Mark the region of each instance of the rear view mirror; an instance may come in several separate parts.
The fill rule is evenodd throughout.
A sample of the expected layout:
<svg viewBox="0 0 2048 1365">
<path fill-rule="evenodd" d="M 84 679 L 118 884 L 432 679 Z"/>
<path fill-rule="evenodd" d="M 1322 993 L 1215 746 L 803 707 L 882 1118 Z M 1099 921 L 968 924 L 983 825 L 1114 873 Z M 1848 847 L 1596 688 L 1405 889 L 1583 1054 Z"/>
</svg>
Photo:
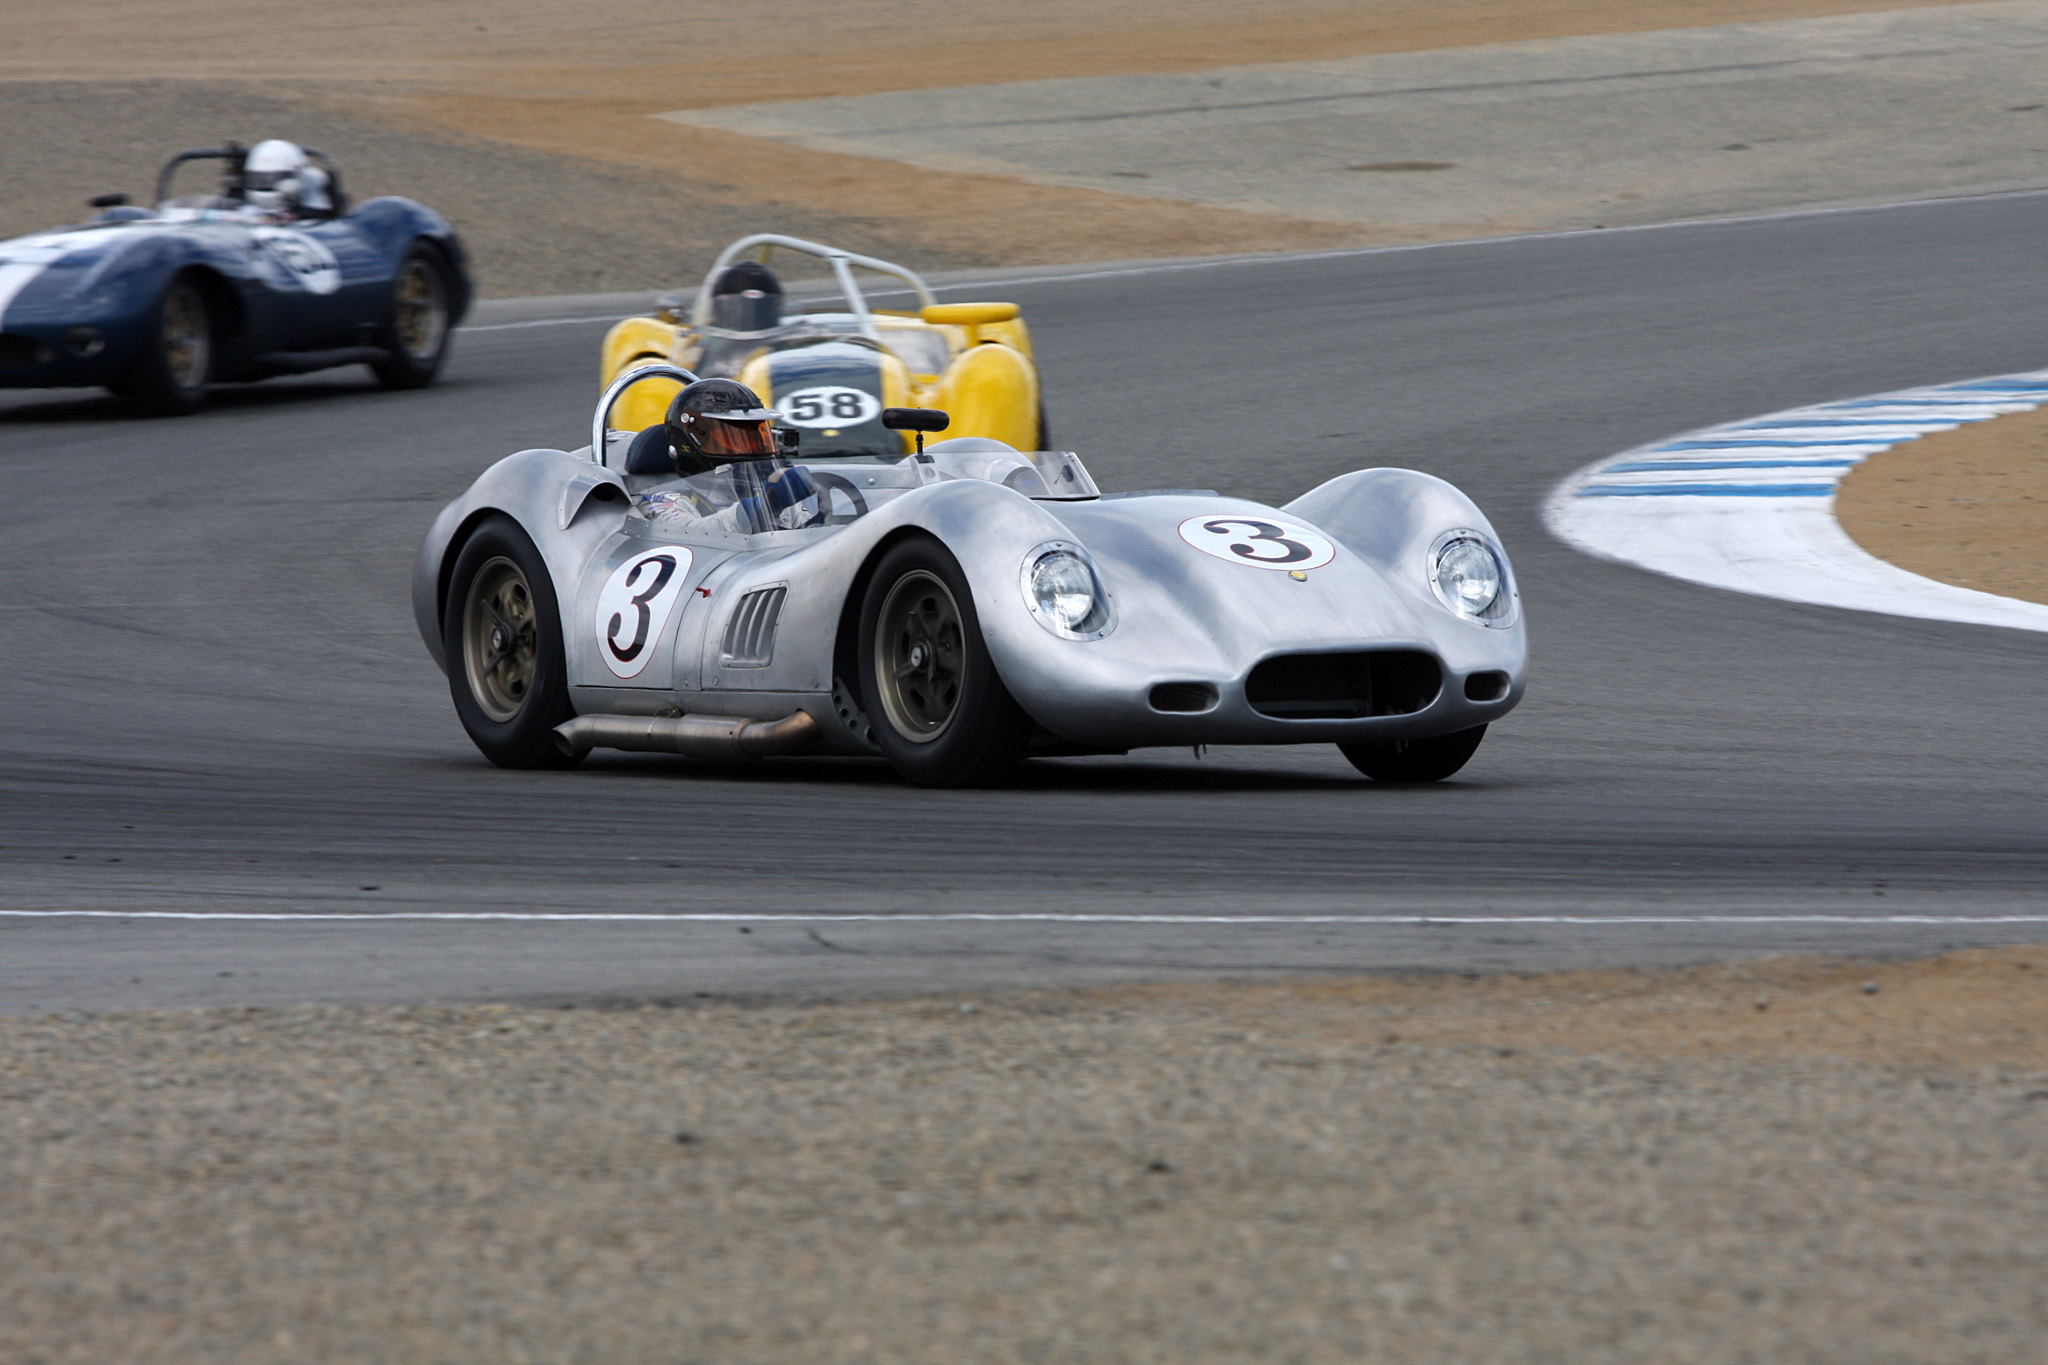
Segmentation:
<svg viewBox="0 0 2048 1365">
<path fill-rule="evenodd" d="M 927 432 L 943 432 L 950 424 L 950 417 L 945 411 L 932 409 L 891 407 L 884 408 L 881 414 L 882 425 L 889 430 L 907 430 L 916 432 L 916 452 L 921 460 L 924 455 L 924 437 Z"/>
<path fill-rule="evenodd" d="M 88 201 L 90 207 L 101 209 L 124 206 L 130 202 L 128 194 L 119 192 L 97 194 Z"/>
<path fill-rule="evenodd" d="M 950 417 L 945 411 L 932 409 L 892 407 L 882 410 L 881 420 L 884 427 L 893 430 L 906 430 L 922 433 L 946 431 L 950 424 Z"/>
</svg>

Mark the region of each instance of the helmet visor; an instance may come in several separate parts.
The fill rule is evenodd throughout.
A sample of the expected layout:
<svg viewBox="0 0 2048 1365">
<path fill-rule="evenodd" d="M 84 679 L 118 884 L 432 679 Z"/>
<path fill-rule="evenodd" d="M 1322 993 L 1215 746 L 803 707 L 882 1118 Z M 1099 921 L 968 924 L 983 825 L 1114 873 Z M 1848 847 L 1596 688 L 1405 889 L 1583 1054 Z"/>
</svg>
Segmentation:
<svg viewBox="0 0 2048 1365">
<path fill-rule="evenodd" d="M 706 413 L 694 413 L 684 415 L 704 456 L 733 459 L 756 459 L 776 456 L 780 452 L 771 421 L 757 418 L 733 419 Z"/>
</svg>

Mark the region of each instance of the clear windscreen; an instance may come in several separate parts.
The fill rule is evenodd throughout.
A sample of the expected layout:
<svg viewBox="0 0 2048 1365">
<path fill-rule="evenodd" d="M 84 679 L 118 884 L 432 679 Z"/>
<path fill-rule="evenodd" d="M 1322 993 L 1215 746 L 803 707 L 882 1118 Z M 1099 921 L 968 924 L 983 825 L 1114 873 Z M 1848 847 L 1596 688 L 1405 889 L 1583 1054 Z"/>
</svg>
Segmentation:
<svg viewBox="0 0 2048 1365">
<path fill-rule="evenodd" d="M 892 325 L 890 318 L 880 318 L 878 322 L 879 338 L 883 346 L 895 354 L 913 374 L 935 376 L 943 373 L 951 362 L 951 352 L 945 336 L 934 329 L 921 325 Z"/>
<path fill-rule="evenodd" d="M 868 460 L 795 461 L 780 459 L 739 462 L 690 477 L 634 477 L 632 499 L 637 513 L 675 534 L 712 533 L 752 535 L 770 532 L 822 529 L 850 524 L 900 496 L 929 484 L 966 479 L 998 483 L 1026 497 L 1044 500 L 1075 500 L 1100 496 L 1079 457 L 1071 452 L 934 451 L 925 461 L 913 456 L 888 465 Z"/>
</svg>

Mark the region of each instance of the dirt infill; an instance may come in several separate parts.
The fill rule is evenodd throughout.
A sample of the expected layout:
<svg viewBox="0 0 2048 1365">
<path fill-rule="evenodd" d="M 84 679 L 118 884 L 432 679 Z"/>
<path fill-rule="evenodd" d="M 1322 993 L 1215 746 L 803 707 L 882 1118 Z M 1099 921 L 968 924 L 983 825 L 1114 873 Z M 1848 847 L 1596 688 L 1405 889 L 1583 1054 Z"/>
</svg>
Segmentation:
<svg viewBox="0 0 2048 1365">
<path fill-rule="evenodd" d="M 655 11 L 623 0 L 511 0 L 482 9 L 448 0 L 371 7 L 274 0 L 253 6 L 216 0 L 105 0 L 86 27 L 58 7 L 11 15 L 0 83 L 104 82 L 105 103 L 45 132 L 8 124 L 6 231 L 27 231 L 75 215 L 81 198 L 106 186 L 76 183 L 107 123 L 136 123 L 113 81 L 269 82 L 244 119 L 222 118 L 204 137 L 279 135 L 257 117 L 265 103 L 321 101 L 344 125 L 369 115 L 392 131 L 360 138 L 312 119 L 283 121 L 356 166 L 359 147 L 414 141 L 420 162 L 392 183 L 449 211 L 477 236 L 485 295 L 672 287 L 678 273 L 628 262 L 686 254 L 729 221 L 826 237 L 857 248 L 882 246 L 927 268 L 986 261 L 1016 264 L 1371 245 L 1487 235 L 1531 226 L 1512 206 L 1468 222 L 1360 227 L 1312 221 L 1281 205 L 1262 213 L 915 167 L 663 124 L 648 116 L 676 108 L 1054 77 L 1151 73 L 1678 27 L 1942 6 L 1922 0 L 1324 0 L 1188 0 L 1164 23 L 1154 0 L 1054 0 L 1027 6 L 976 0 L 906 9 L 890 0 L 764 0 L 740 15 L 724 4 L 687 2 Z M 48 204 L 19 190 L 54 166 L 69 178 Z M 452 201 L 440 175 L 476 143 Z M 159 158 L 175 139 L 167 124 L 148 145 Z M 494 171 L 500 177 L 479 195 L 459 194 Z"/>
<path fill-rule="evenodd" d="M 11 16 L 0 79 L 274 78 L 433 83 L 501 94 L 666 100 L 663 109 L 755 101 L 790 94 L 820 96 L 1028 79 L 1193 70 L 1233 63 L 1296 61 L 1534 39 L 1942 7 L 1958 0 L 1352 0 L 1180 0 L 1165 23 L 1157 0 L 1044 0 L 1032 5 L 970 0 L 905 7 L 900 0 L 756 0 L 743 13 L 717 0 L 683 0 L 655 9 L 629 0 L 500 0 L 487 7 L 451 0 L 345 6 L 314 0 L 99 0 L 89 26 L 61 7 L 25 8 Z"/>
<path fill-rule="evenodd" d="M 1170 987 L 811 1007 L 291 1009 L 0 1021 L 1 1359 L 57 1361 L 508 1360 L 820 1362 L 1925 1359 L 2033 1360 L 2048 1316 L 2040 1290 L 2048 1199 L 2048 950 L 2014 950 L 1905 965 L 1782 962 L 1656 973 Z"/>
<path fill-rule="evenodd" d="M 1865 460 L 1842 481 L 1836 497 L 1836 516 L 1849 535 L 1871 553 L 1918 574 L 1954 585 L 2048 604 L 2048 407 L 1969 425 L 1902 444 Z"/>
</svg>

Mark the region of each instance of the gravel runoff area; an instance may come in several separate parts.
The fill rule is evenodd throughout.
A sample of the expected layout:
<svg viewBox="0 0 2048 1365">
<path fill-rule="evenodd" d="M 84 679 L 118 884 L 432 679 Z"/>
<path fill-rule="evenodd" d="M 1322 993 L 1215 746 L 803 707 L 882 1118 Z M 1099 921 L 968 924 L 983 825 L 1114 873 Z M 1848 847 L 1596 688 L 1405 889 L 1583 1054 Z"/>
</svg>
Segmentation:
<svg viewBox="0 0 2048 1365">
<path fill-rule="evenodd" d="M 749 231 L 774 230 L 824 239 L 851 249 L 907 259 L 928 270 L 999 264 L 993 257 L 932 246 L 890 222 L 779 205 L 773 211 L 724 195 L 730 186 L 652 176 L 641 171 L 448 135 L 410 132 L 344 112 L 337 104 L 353 87 L 285 88 L 212 81 L 0 82 L 0 186 L 0 239 L 90 217 L 85 201 L 93 193 L 118 190 L 146 202 L 159 168 L 175 150 L 278 135 L 318 146 L 336 157 L 351 195 L 402 194 L 425 202 L 451 219 L 472 254 L 481 297 L 598 293 L 694 285 L 720 246 Z"/>
<path fill-rule="evenodd" d="M 12 1362 L 892 1362 L 1944 1362 L 2039 1361 L 2048 1315 L 2048 949 L 2016 949 L 1889 965 L 1781 960 L 1664 972 L 1207 985 L 768 1007 L 699 1000 L 608 1012 L 508 1007 L 294 1008 L 0 1019 L 0 1358 Z"/>
</svg>

